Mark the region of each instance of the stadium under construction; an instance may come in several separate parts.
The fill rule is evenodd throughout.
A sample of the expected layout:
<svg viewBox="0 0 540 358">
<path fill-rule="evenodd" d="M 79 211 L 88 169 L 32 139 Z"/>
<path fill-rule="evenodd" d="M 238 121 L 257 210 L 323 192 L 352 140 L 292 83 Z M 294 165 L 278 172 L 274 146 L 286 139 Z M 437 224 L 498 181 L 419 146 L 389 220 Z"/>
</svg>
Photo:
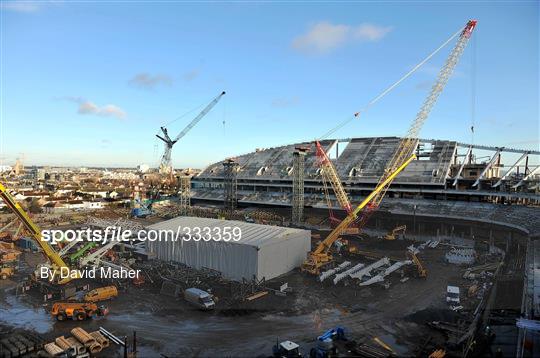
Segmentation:
<svg viewBox="0 0 540 358">
<path fill-rule="evenodd" d="M 540 356 L 540 281 L 540 151 L 420 138 L 421 129 L 455 68 L 478 22 L 470 20 L 426 59 L 372 100 L 368 106 L 379 100 L 450 42 L 456 42 L 425 100 L 404 137 L 323 139 L 261 149 L 242 155 L 230 156 L 197 172 L 173 169 L 172 149 L 226 94 L 222 91 L 176 136 L 171 137 L 165 126 L 156 135 L 165 145 L 158 170 L 74 170 L 35 177 L 22 168 L 1 177 L 0 254 L 2 273 L 0 284 L 0 356 L 100 356 L 151 357 L 167 356 L 254 357 L 418 357 Z M 53 273 L 71 268 L 75 273 L 98 268 L 139 271 L 137 277 L 102 277 L 94 280 L 78 274 L 55 281 L 39 277 L 43 267 Z M 56 246 L 43 239 L 42 230 L 53 228 L 66 236 L 71 231 L 98 232 L 107 242 L 61 240 Z M 115 233 L 128 233 L 126 240 L 113 240 L 107 234 L 112 226 Z"/>
</svg>

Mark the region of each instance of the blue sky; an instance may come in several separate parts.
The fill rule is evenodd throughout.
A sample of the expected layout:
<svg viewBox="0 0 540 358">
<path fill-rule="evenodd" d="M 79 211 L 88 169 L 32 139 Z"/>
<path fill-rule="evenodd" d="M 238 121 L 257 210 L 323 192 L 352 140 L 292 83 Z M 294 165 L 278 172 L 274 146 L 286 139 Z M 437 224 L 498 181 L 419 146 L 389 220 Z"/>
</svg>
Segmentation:
<svg viewBox="0 0 540 358">
<path fill-rule="evenodd" d="M 224 89 L 228 94 L 173 150 L 174 167 L 201 167 L 227 157 L 249 152 L 256 149 L 315 139 L 357 111 L 441 44 L 472 17 L 479 22 L 467 49 L 422 131 L 421 137 L 471 142 L 472 90 L 473 77 L 476 83 L 475 143 L 535 149 L 539 148 L 539 29 L 539 2 L 441 2 L 281 3 L 67 2 L 40 2 L 4 1 L 1 10 L 2 103 L 1 156 L 5 165 L 24 155 L 25 164 L 120 166 L 134 166 L 145 162 L 156 167 L 163 148 L 155 137 L 159 127 L 206 103 Z M 403 135 L 418 111 L 451 47 L 446 47 L 427 64 L 359 118 L 337 132 L 335 137 Z M 171 134 L 179 133 L 196 113 L 192 113 L 169 125 Z"/>
</svg>

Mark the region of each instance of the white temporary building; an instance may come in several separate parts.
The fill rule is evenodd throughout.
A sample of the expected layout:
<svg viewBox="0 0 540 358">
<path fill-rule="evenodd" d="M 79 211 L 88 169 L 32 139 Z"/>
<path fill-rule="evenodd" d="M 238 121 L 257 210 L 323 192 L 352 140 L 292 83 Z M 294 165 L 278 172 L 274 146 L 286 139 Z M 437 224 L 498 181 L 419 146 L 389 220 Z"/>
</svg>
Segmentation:
<svg viewBox="0 0 540 358">
<path fill-rule="evenodd" d="M 162 234 L 168 232 L 168 240 L 147 241 L 147 249 L 149 256 L 163 261 L 182 263 L 197 269 L 208 268 L 216 270 L 222 273 L 223 277 L 233 280 L 250 279 L 255 276 L 258 280 L 264 278 L 268 280 L 286 273 L 301 265 L 306 258 L 311 246 L 310 231 L 290 228 L 255 224 L 237 221 L 192 217 L 179 217 L 154 224 L 146 228 Z M 217 240 L 220 234 L 224 239 L 224 232 L 230 232 L 234 230 L 237 235 L 240 230 L 241 234 L 240 240 Z M 196 234 L 200 228 L 202 237 L 211 240 L 207 241 L 202 240 L 198 241 L 193 240 Z M 191 232 L 191 240 L 185 241 L 188 237 L 182 233 Z M 173 240 L 177 233 L 180 233 L 177 240 Z"/>
</svg>

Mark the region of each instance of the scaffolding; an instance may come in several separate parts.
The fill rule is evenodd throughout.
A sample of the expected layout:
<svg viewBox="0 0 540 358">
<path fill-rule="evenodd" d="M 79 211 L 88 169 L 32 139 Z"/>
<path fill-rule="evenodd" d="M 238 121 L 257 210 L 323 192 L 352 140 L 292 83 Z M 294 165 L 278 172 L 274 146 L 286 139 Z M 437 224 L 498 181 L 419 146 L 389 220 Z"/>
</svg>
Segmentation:
<svg viewBox="0 0 540 358">
<path fill-rule="evenodd" d="M 180 214 L 185 216 L 190 213 L 191 205 L 191 177 L 188 175 L 181 175 L 179 178 L 180 189 L 179 190 L 180 210 Z"/>
<path fill-rule="evenodd" d="M 224 170 L 224 174 L 223 178 L 224 182 L 224 207 L 226 211 L 234 211 L 237 206 L 237 169 L 238 163 L 233 159 L 228 159 L 223 162 Z"/>
<path fill-rule="evenodd" d="M 293 154 L 293 168 L 292 172 L 293 178 L 293 186 L 292 209 L 292 223 L 299 224 L 303 222 L 304 196 L 304 172 L 305 156 L 309 148 L 301 147 L 297 147 Z"/>
</svg>

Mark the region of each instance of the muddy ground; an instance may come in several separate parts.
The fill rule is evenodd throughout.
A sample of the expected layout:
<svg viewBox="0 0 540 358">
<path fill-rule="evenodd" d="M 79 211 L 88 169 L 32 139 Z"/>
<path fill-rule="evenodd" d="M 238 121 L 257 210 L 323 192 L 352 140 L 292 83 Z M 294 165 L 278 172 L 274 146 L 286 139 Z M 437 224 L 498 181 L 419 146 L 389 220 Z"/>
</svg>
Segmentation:
<svg viewBox="0 0 540 358">
<path fill-rule="evenodd" d="M 400 355 L 413 354 L 427 336 L 435 334 L 435 340 L 443 338 L 424 324 L 437 312 L 447 309 L 445 298 L 447 284 L 456 284 L 466 287 L 471 284 L 461 279 L 464 269 L 442 262 L 447 247 L 440 246 L 435 249 L 425 249 L 419 256 L 428 272 L 427 280 L 411 277 L 407 282 L 400 282 L 401 276 L 396 272 L 389 278 L 390 286 L 387 290 L 381 284 L 367 287 L 333 285 L 331 281 L 320 283 L 313 277 L 294 271 L 268 283 L 274 286 L 287 282 L 292 291 L 285 298 L 271 294 L 244 305 L 242 311 L 235 311 L 219 308 L 212 312 L 197 311 L 180 299 L 160 295 L 159 288 L 149 285 L 131 288 L 112 301 L 106 302 L 111 311 L 108 316 L 81 323 L 75 322 L 56 322 L 47 312 L 38 295 L 15 296 L 13 281 L 0 282 L 0 330 L 5 332 L 10 328 L 18 328 L 38 333 L 50 340 L 60 335 L 69 335 L 69 331 L 76 326 L 81 326 L 88 331 L 96 330 L 101 326 L 119 336 L 130 335 L 137 330 L 139 356 L 150 357 L 159 355 L 204 357 L 211 356 L 243 356 L 250 357 L 270 355 L 276 340 L 292 340 L 299 344 L 306 355 L 315 344 L 316 337 L 326 330 L 338 326 L 344 327 L 349 338 L 374 345 L 373 338 L 378 337 L 389 345 Z M 405 258 L 405 248 L 412 243 L 405 241 L 381 241 L 377 239 L 367 239 L 361 243 L 364 250 L 393 257 Z M 120 355 L 122 351 L 118 346 L 103 352 L 104 356 Z M 358 256 L 353 260 L 370 264 L 368 259 Z M 24 259 L 33 263 L 31 254 L 26 253 Z"/>
</svg>

